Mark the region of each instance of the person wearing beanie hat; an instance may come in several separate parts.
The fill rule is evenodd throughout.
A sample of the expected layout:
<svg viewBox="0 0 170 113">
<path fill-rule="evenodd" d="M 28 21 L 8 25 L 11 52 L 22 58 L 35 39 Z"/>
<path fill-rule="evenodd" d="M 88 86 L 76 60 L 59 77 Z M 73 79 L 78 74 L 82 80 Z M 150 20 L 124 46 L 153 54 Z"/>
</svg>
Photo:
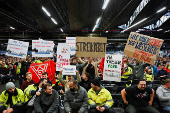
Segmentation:
<svg viewBox="0 0 170 113">
<path fill-rule="evenodd" d="M 111 107 L 113 104 L 113 100 L 110 92 L 102 86 L 100 85 L 100 81 L 96 78 L 92 80 L 91 85 L 92 88 L 88 91 L 88 95 L 89 103 L 90 106 L 89 113 L 96 113 L 100 112 L 107 113 L 114 113 L 114 111 Z"/>
<path fill-rule="evenodd" d="M 15 86 L 13 82 L 8 82 L 6 85 L 6 90 L 9 90 L 11 88 L 15 88 Z"/>
<path fill-rule="evenodd" d="M 2 112 L 5 113 L 10 113 L 14 110 L 18 108 L 18 107 L 23 105 L 24 101 L 24 94 L 22 90 L 17 88 L 16 89 L 14 83 L 10 82 L 9 81 L 6 85 L 6 90 L 1 93 L 0 98 L 0 113 Z M 7 109 L 8 107 L 8 111 Z"/>
</svg>

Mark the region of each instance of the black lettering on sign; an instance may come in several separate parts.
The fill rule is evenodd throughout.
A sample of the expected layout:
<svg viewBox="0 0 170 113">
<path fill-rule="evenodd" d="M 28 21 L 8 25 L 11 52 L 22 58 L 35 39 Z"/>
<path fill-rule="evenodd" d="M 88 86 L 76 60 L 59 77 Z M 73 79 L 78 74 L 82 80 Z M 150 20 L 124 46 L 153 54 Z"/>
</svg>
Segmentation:
<svg viewBox="0 0 170 113">
<path fill-rule="evenodd" d="M 76 47 L 76 51 L 90 52 L 105 52 L 106 44 L 107 43 L 93 42 L 77 42 L 76 45 L 77 49 Z"/>
</svg>

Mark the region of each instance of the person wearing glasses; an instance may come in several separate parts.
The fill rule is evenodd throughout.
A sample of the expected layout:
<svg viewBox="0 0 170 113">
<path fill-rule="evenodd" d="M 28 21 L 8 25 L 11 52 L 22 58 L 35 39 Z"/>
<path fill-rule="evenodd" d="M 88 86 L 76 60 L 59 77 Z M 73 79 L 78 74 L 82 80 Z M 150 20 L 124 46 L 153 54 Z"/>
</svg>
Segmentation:
<svg viewBox="0 0 170 113">
<path fill-rule="evenodd" d="M 154 94 L 154 90 L 148 87 L 146 87 L 146 83 L 145 79 L 139 79 L 138 84 L 137 86 L 131 86 L 122 90 L 121 92 L 124 103 L 127 105 L 126 112 L 129 113 L 139 113 L 137 112 L 142 111 L 146 113 L 159 113 L 155 108 L 151 106 L 153 101 Z M 126 95 L 129 96 L 129 100 L 126 99 Z"/>
</svg>

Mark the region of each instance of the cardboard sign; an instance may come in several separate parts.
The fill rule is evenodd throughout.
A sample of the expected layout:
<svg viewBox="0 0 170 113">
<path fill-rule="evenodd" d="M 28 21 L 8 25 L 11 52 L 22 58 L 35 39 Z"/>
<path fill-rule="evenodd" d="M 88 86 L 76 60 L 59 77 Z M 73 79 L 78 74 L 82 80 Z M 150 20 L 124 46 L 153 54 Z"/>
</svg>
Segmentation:
<svg viewBox="0 0 170 113">
<path fill-rule="evenodd" d="M 75 55 L 76 49 L 76 37 L 66 37 L 66 45 L 67 43 L 70 47 L 70 53 L 71 55 Z"/>
<path fill-rule="evenodd" d="M 105 57 L 106 51 L 107 38 L 105 37 L 76 37 L 76 56 L 79 57 Z"/>
<path fill-rule="evenodd" d="M 153 64 L 156 59 L 156 57 L 159 53 L 160 47 L 161 47 L 164 40 L 156 38 L 151 37 L 137 33 L 133 32 L 130 33 L 130 34 L 123 54 L 128 55 L 126 56 L 132 57 L 141 61 L 148 62 L 146 63 Z"/>
<path fill-rule="evenodd" d="M 11 56 L 21 58 L 26 58 L 29 44 L 29 42 L 25 42 L 11 39 L 9 39 L 8 42 L 6 53 L 7 56 Z"/>
<path fill-rule="evenodd" d="M 76 66 L 70 65 L 66 66 L 63 66 L 63 73 L 61 74 L 66 75 L 76 75 Z"/>
<path fill-rule="evenodd" d="M 64 68 L 62 67 L 65 65 L 70 65 L 70 46 L 66 45 L 68 46 L 57 46 L 57 58 L 56 67 L 56 71 L 59 71 Z"/>
<path fill-rule="evenodd" d="M 105 57 L 104 67 L 103 74 L 103 80 L 115 81 L 120 82 L 121 80 L 121 69 L 122 59 L 122 55 L 118 55 L 106 54 Z"/>
<path fill-rule="evenodd" d="M 53 57 L 53 50 L 55 43 L 54 45 L 53 41 L 47 41 L 40 39 L 38 40 L 32 40 L 32 57 Z"/>
</svg>

